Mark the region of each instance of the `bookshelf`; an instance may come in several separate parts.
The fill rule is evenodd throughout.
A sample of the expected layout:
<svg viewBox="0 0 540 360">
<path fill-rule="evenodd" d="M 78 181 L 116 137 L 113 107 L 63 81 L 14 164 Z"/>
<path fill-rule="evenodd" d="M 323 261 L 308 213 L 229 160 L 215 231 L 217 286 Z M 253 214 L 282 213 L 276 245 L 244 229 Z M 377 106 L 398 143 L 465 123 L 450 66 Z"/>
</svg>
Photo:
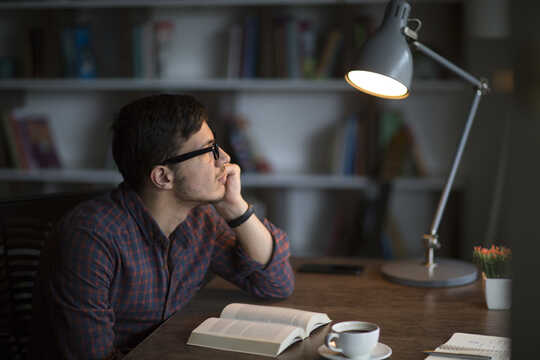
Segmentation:
<svg viewBox="0 0 540 360">
<path fill-rule="evenodd" d="M 16 79 L 0 80 L 0 90 L 43 91 L 144 91 L 169 90 L 224 91 L 278 91 L 323 92 L 331 91 L 346 92 L 356 92 L 353 88 L 341 79 L 319 80 L 269 79 L 229 79 L 225 78 L 188 80 L 182 79 L 140 79 L 121 78 L 81 79 Z M 454 80 L 425 80 L 416 82 L 413 86 L 412 91 L 421 92 L 457 92 L 465 90 L 465 86 L 462 82 Z"/>
<path fill-rule="evenodd" d="M 145 7 L 184 7 L 219 6 L 223 7 L 238 6 L 278 6 L 285 5 L 290 6 L 311 5 L 362 4 L 386 4 L 387 0 L 155 0 L 151 1 L 147 0 L 57 0 L 23 1 L 3 1 L 0 5 L 0 9 L 42 9 L 75 8 L 122 8 Z M 461 3 L 463 0 L 415 0 L 414 3 Z"/>
<path fill-rule="evenodd" d="M 272 188 L 302 188 L 332 190 L 364 190 L 376 186 L 371 178 L 362 176 L 347 176 L 312 174 L 272 174 L 268 175 L 260 174 L 242 174 L 242 183 L 244 187 L 257 189 Z M 40 182 L 94 184 L 119 184 L 122 180 L 120 173 L 114 170 L 92 169 L 35 169 L 31 170 L 11 169 L 0 169 L 0 181 Z M 442 190 L 445 179 L 441 178 L 403 178 L 394 179 L 393 184 L 397 189 L 411 191 L 427 191 Z"/>
<path fill-rule="evenodd" d="M 17 105 L 49 117 L 63 163 L 63 169 L 0 169 L 0 184 L 52 184 L 55 190 L 64 186 L 93 184 L 102 185 L 116 184 L 122 180 L 117 171 L 103 169 L 109 137 L 107 130 L 109 121 L 120 106 L 140 96 L 158 92 L 190 92 L 208 106 L 211 118 L 217 121 L 217 135 L 220 142 L 222 114 L 241 114 L 250 121 L 249 136 L 274 167 L 271 174 L 243 174 L 243 185 L 249 195 L 262 198 L 267 204 L 269 218 L 289 231 L 295 255 L 308 255 L 323 251 L 331 233 L 332 224 L 324 224 L 320 217 L 342 205 L 352 209 L 376 190 L 376 180 L 368 176 L 341 175 L 333 173 L 329 156 L 333 143 L 335 125 L 352 112 L 363 112 L 371 100 L 348 86 L 341 76 L 335 75 L 322 79 L 288 78 L 283 77 L 227 78 L 221 67 L 223 60 L 223 39 L 214 36 L 251 12 L 270 11 L 313 19 L 328 28 L 349 11 L 370 15 L 378 25 L 387 0 L 198 0 L 117 1 L 80 0 L 76 1 L 0 1 L 0 19 L 7 20 L 3 31 L 21 30 L 20 25 L 48 23 L 63 24 L 81 12 L 100 19 L 95 41 L 108 43 L 108 47 L 96 48 L 98 63 L 108 57 L 129 62 L 129 48 L 121 41 L 110 40 L 131 25 L 131 19 L 173 19 L 179 44 L 172 50 L 175 62 L 202 67 L 191 74 L 146 78 L 132 78 L 119 61 L 116 65 L 117 70 L 109 70 L 90 80 L 52 76 L 34 78 L 26 76 L 0 79 L 0 94 Z M 414 80 L 411 98 L 401 103 L 376 101 L 377 109 L 400 111 L 415 133 L 430 172 L 426 178 L 400 176 L 392 181 L 394 195 L 390 206 L 407 243 L 419 243 L 418 238 L 428 228 L 435 199 L 443 186 L 464 116 L 463 95 L 468 88 L 460 81 L 442 77 Z M 442 41 L 451 41 L 451 52 L 460 46 L 460 25 L 453 24 L 454 18 L 446 18 L 448 7 L 454 17 L 462 11 L 462 0 L 412 0 L 424 14 L 434 8 L 439 29 L 450 25 Z M 417 217 L 400 214 L 406 208 L 418 208 Z M 194 58 L 183 57 L 182 48 L 191 48 Z M 423 27 L 430 27 L 436 20 L 427 20 Z M 419 247 L 408 246 L 414 256 Z M 185 38 L 182 31 L 191 34 Z M 200 48 L 206 42 L 208 48 Z"/>
</svg>

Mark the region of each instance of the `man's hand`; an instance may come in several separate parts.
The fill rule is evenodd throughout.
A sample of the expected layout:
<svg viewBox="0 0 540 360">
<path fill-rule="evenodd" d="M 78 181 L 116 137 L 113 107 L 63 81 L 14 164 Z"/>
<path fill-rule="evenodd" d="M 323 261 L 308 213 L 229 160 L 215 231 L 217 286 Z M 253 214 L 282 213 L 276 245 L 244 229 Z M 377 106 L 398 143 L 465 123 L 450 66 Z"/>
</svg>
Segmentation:
<svg viewBox="0 0 540 360">
<path fill-rule="evenodd" d="M 243 198 L 241 194 L 241 168 L 236 164 L 226 163 L 224 166 L 226 177 L 225 190 L 225 194 L 222 200 L 214 204 L 216 209 L 221 216 L 227 221 L 234 219 L 242 215 L 247 210 L 249 205 Z"/>
<path fill-rule="evenodd" d="M 272 255 L 273 247 L 273 240 L 271 234 L 261 221 L 254 214 L 240 226 L 234 228 L 239 242 L 248 255 L 254 260 L 264 265 L 269 262 Z M 236 164 L 225 163 L 224 166 L 226 177 L 225 190 L 225 194 L 222 200 L 214 204 L 215 207 L 219 214 L 227 221 L 233 220 L 245 213 L 250 205 L 244 200 L 241 194 L 241 181 L 240 177 L 241 171 L 240 167 Z"/>
</svg>

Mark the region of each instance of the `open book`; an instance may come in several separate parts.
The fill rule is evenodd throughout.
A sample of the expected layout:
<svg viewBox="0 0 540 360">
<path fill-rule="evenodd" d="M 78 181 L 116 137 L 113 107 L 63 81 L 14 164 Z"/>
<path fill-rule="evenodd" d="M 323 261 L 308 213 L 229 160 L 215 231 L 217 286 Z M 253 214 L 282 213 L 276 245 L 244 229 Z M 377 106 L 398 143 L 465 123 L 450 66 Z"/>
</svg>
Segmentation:
<svg viewBox="0 0 540 360">
<path fill-rule="evenodd" d="M 436 351 L 444 352 L 470 354 L 471 355 L 482 355 L 491 356 L 491 360 L 510 360 L 511 350 L 511 339 L 504 337 L 491 336 L 463 333 L 454 333 L 450 339 L 445 343 L 437 348 Z M 448 357 L 443 357 L 431 355 L 424 360 L 431 360 L 448 359 Z"/>
<path fill-rule="evenodd" d="M 187 344 L 218 349 L 268 356 L 277 356 L 293 343 L 304 339 L 310 335 L 313 330 L 330 322 L 331 321 L 326 314 L 281 307 L 231 303 L 224 308 L 219 318 L 211 318 L 207 319 L 191 332 Z"/>
</svg>

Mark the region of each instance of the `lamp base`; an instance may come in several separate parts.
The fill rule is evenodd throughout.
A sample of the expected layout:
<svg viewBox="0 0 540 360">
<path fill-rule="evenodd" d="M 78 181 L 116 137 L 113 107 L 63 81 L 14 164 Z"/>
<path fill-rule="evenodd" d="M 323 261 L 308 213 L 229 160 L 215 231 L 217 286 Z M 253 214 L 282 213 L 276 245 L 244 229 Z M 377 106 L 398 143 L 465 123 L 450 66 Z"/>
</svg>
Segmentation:
<svg viewBox="0 0 540 360">
<path fill-rule="evenodd" d="M 437 263 L 430 268 L 424 265 L 424 259 L 415 259 L 413 260 L 407 260 L 392 262 L 383 266 L 381 270 L 384 275 L 390 280 L 394 282 L 409 286 L 428 287 L 448 287 L 466 285 L 476 280 L 477 276 L 477 268 L 473 264 L 461 261 L 446 259 L 439 259 Z"/>
</svg>

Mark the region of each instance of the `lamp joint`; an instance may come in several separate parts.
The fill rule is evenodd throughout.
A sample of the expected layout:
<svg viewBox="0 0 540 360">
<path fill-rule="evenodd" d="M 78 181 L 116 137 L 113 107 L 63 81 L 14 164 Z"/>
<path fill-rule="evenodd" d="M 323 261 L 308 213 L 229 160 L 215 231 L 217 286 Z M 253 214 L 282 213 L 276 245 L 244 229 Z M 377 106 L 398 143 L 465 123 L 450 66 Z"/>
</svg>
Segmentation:
<svg viewBox="0 0 540 360">
<path fill-rule="evenodd" d="M 439 241 L 438 240 L 438 235 L 436 234 L 424 234 L 422 238 L 423 238 L 425 247 L 427 249 L 439 249 L 441 246 Z"/>
<path fill-rule="evenodd" d="M 490 88 L 487 79 L 483 78 L 481 78 L 480 81 L 480 85 L 478 88 L 478 89 L 481 93 L 483 95 L 487 94 L 490 90 Z"/>
<path fill-rule="evenodd" d="M 411 39 L 416 41 L 418 38 L 418 33 L 414 30 L 413 30 L 409 27 L 407 26 L 403 28 L 403 34 L 407 37 L 405 38 Z"/>
</svg>

